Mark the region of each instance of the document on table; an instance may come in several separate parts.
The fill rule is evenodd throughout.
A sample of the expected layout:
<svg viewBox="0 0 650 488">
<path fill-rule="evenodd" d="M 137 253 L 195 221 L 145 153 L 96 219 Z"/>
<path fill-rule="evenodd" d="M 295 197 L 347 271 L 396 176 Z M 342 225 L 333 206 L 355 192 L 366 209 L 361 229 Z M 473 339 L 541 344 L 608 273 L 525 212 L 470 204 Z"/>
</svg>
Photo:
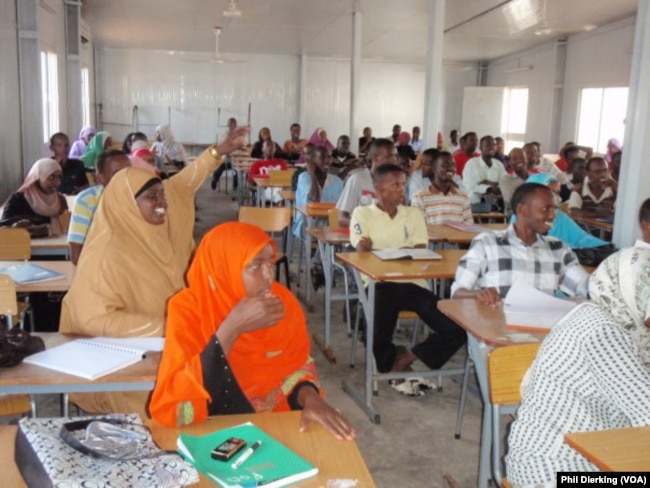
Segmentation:
<svg viewBox="0 0 650 488">
<path fill-rule="evenodd" d="M 510 289 L 504 301 L 504 310 L 508 327 L 518 329 L 533 331 L 547 332 L 563 317 L 578 304 L 575 302 L 554 297 L 538 290 L 528 285 L 519 285 L 515 283 Z"/>
</svg>

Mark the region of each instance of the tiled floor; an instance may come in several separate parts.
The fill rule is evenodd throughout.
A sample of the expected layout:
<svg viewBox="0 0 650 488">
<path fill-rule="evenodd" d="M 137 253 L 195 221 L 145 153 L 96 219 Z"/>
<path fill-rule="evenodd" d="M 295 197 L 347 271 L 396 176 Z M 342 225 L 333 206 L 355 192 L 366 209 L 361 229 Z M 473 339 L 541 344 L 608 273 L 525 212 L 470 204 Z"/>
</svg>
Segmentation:
<svg viewBox="0 0 650 488">
<path fill-rule="evenodd" d="M 342 320 L 341 305 L 335 302 L 333 314 L 333 348 L 338 360 L 336 365 L 330 365 L 315 346 L 313 353 L 317 363 L 322 387 L 329 401 L 343 412 L 357 428 L 357 441 L 370 471 L 379 487 L 449 487 L 443 477 L 449 474 L 457 483 L 457 487 L 476 487 L 482 403 L 476 395 L 470 394 L 466 406 L 461 440 L 453 439 L 460 388 L 458 382 L 445 378 L 442 391 L 429 393 L 423 398 L 408 398 L 397 393 L 385 382 L 379 383 L 379 395 L 372 400 L 381 415 L 381 425 L 372 424 L 341 387 L 342 380 L 348 378 L 360 386 L 363 381 L 363 346 L 358 347 L 356 369 L 350 369 L 347 363 L 351 343 Z M 197 239 L 213 226 L 223 221 L 236 219 L 237 203 L 228 195 L 211 190 L 207 181 L 197 196 L 197 220 L 195 230 Z M 313 333 L 323 334 L 323 291 L 319 290 L 314 301 L 315 309 L 313 313 L 307 313 L 309 330 Z M 59 414 L 58 397 L 39 398 L 39 415 L 43 416 Z M 463 365 L 465 351 L 461 350 L 451 361 L 456 365 Z M 295 259 L 291 269 L 295 279 Z M 405 335 L 404 340 L 410 340 L 410 336 Z"/>
</svg>

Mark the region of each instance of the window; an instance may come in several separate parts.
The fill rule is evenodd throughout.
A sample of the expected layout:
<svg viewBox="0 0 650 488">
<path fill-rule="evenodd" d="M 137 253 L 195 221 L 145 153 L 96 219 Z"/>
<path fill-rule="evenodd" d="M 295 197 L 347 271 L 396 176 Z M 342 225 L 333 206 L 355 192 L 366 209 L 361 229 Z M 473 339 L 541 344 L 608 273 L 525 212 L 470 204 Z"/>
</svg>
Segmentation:
<svg viewBox="0 0 650 488">
<path fill-rule="evenodd" d="M 41 51 L 41 85 L 43 109 L 43 139 L 46 144 L 49 140 L 50 135 L 59 131 L 59 113 L 58 90 L 57 55 L 51 52 Z"/>
<path fill-rule="evenodd" d="M 89 74 L 89 69 L 85 67 L 81 71 L 82 78 L 81 79 L 81 86 L 82 108 L 82 126 L 86 126 L 90 125 L 90 97 Z"/>
<path fill-rule="evenodd" d="M 525 140 L 527 115 L 528 93 L 528 88 L 506 88 L 505 91 L 502 116 L 502 133 L 505 140 L 505 153 L 508 154 L 510 150 L 516 147 L 523 147 Z"/>
<path fill-rule="evenodd" d="M 606 153 L 607 149 L 607 141 L 612 138 L 616 138 L 623 143 L 628 94 L 628 87 L 606 87 L 602 88 L 586 88 L 581 90 L 580 97 L 577 144 L 592 147 L 595 152 Z"/>
</svg>

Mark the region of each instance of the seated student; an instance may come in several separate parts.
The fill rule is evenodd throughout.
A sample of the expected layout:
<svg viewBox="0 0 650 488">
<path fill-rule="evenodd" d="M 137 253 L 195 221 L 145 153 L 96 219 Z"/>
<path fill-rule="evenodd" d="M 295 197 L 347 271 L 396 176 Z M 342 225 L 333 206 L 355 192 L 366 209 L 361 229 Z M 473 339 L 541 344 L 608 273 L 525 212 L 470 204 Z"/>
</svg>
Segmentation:
<svg viewBox="0 0 650 488">
<path fill-rule="evenodd" d="M 504 167 L 508 173 L 512 173 L 512 168 L 509 161 L 509 156 L 504 154 L 505 142 L 502 137 L 495 137 L 494 139 L 495 143 L 495 147 L 494 158 L 498 159 L 504 166 Z"/>
<path fill-rule="evenodd" d="M 423 147 L 423 142 L 420 138 L 421 131 L 419 126 L 414 126 L 412 130 L 412 136 L 410 144 L 413 150 L 416 154 L 421 152 Z"/>
<path fill-rule="evenodd" d="M 465 342 L 466 333 L 436 308 L 437 298 L 429 289 L 425 280 L 408 281 L 383 281 L 376 284 L 374 337 L 373 352 L 378 370 L 383 373 L 391 371 L 398 372 L 410 371 L 412 363 L 418 359 L 432 369 L 440 369 Z M 418 209 L 402 205 L 404 197 L 405 176 L 399 165 L 385 164 L 374 169 L 373 178 L 377 199 L 372 205 L 357 207 L 353 212 L 350 225 L 350 243 L 360 252 L 390 248 L 426 248 L 428 242 L 426 224 L 421 213 Z M 393 335 L 400 311 L 415 311 L 434 333 L 411 349 L 394 346 Z M 410 396 L 423 396 L 423 390 L 434 387 L 428 381 L 418 379 L 403 382 L 393 381 L 392 386 L 401 393 Z"/>
<path fill-rule="evenodd" d="M 556 208 L 553 224 L 548 233 L 549 236 L 559 239 L 572 249 L 593 248 L 604 246 L 610 246 L 611 244 L 596 237 L 590 234 L 581 227 L 565 213 Z M 525 183 L 535 183 L 544 185 L 550 188 L 556 196 L 559 195 L 559 191 L 560 185 L 555 176 L 545 173 L 539 173 L 530 176 Z M 560 198 L 556 198 L 556 205 Z"/>
<path fill-rule="evenodd" d="M 219 182 L 221 177 L 226 170 L 233 170 L 233 163 L 231 155 L 224 158 L 224 163 L 219 166 L 212 176 L 210 185 L 212 190 L 216 190 L 217 185 Z M 217 140 L 216 144 L 220 144 L 227 139 L 229 133 L 237 127 L 237 122 L 236 118 L 232 117 L 228 119 L 228 120 L 226 129 L 218 134 L 216 140 Z M 233 171 L 233 189 L 237 190 L 238 186 L 237 172 Z"/>
<path fill-rule="evenodd" d="M 535 173 L 539 172 L 544 173 L 549 173 L 555 176 L 562 186 L 569 185 L 569 177 L 566 172 L 562 171 L 557 167 L 547 158 L 541 156 L 539 143 L 535 142 L 527 142 L 522 148 L 524 152 L 528 169 L 530 173 Z"/>
<path fill-rule="evenodd" d="M 282 150 L 285 154 L 288 160 L 294 161 L 299 159 L 303 148 L 308 140 L 300 138 L 301 132 L 301 126 L 297 123 L 293 123 L 290 127 L 290 132 L 291 138 L 285 141 Z"/>
<path fill-rule="evenodd" d="M 454 182 L 455 170 L 455 163 L 450 153 L 446 152 L 437 153 L 436 157 L 432 160 L 427 154 L 428 149 L 423 153 L 421 170 L 423 175 L 427 175 L 431 184 L 413 195 L 411 206 L 421 209 L 427 224 L 440 224 L 447 220 L 453 220 L 473 224 L 473 219 L 468 196 L 457 188 Z"/>
<path fill-rule="evenodd" d="M 456 165 L 456 172 L 460 177 L 464 177 L 464 168 L 468 161 L 472 158 L 480 156 L 480 153 L 476 152 L 476 150 L 478 143 L 478 139 L 475 132 L 468 132 L 461 137 L 460 142 L 461 149 L 453 153 L 453 157 Z"/>
<path fill-rule="evenodd" d="M 510 204 L 517 219 L 506 230 L 483 232 L 473 239 L 468 252 L 461 258 L 451 290 L 452 298 L 474 298 L 490 306 L 500 305 L 513 283 L 527 284 L 550 295 L 555 295 L 559 290 L 571 296 L 587 296 L 589 275 L 579 263 L 576 256 L 567 245 L 555 238 L 546 236 L 553 224 L 555 217 L 555 203 L 553 192 L 546 186 L 534 183 L 526 183 L 516 189 Z"/>
<path fill-rule="evenodd" d="M 579 305 L 556 324 L 544 340 L 530 370 L 530 382 L 524 387 L 523 400 L 509 434 L 506 469 L 509 482 L 514 486 L 555 486 L 556 473 L 598 471 L 597 467 L 564 441 L 565 434 L 580 431 L 593 431 L 650 425 L 650 282 L 647 270 L 650 266 L 650 250 L 634 247 L 619 251 L 605 260 L 592 275 L 589 287 L 590 302 Z"/>
<path fill-rule="evenodd" d="M 620 176 L 621 160 L 622 156 L 622 152 L 619 151 L 612 154 L 610 163 L 609 164 L 610 175 L 612 179 L 614 179 L 618 183 Z"/>
<path fill-rule="evenodd" d="M 554 164 L 558 169 L 565 173 L 567 173 L 572 160 L 581 156 L 580 152 L 584 152 L 584 159 L 587 160 L 591 159 L 594 150 L 590 147 L 576 145 L 572 142 L 566 142 L 560 152 L 560 159 L 556 160 Z"/>
<path fill-rule="evenodd" d="M 132 152 L 132 148 L 133 144 L 137 141 L 143 141 L 146 145 L 147 139 L 146 135 L 142 132 L 132 132 L 128 133 L 124 140 L 122 148 L 123 152 L 128 155 Z"/>
<path fill-rule="evenodd" d="M 501 190 L 505 209 L 508 214 L 512 213 L 510 203 L 513 194 L 517 187 L 521 186 L 526 181 L 530 174 L 523 150 L 519 148 L 513 148 L 509 154 L 509 159 L 511 170 L 512 171 L 503 175 L 499 181 L 499 186 Z M 533 171 L 538 172 L 535 168 Z"/>
<path fill-rule="evenodd" d="M 65 197 L 57 191 L 62 181 L 62 168 L 56 160 L 44 158 L 35 162 L 32 166 L 20 188 L 8 198 L 4 205 L 2 216 L 0 220 L 0 226 L 25 227 L 47 225 L 49 234 L 56 235 L 61 235 L 64 230 L 60 218 L 61 214 L 68 208 Z"/>
<path fill-rule="evenodd" d="M 75 195 L 80 191 L 87 187 L 89 183 L 87 177 L 83 162 L 77 159 L 73 159 L 68 156 L 70 146 L 68 136 L 60 132 L 54 134 L 50 139 L 50 149 L 53 154 L 53 158 L 61 165 L 62 171 L 62 183 L 58 190 L 61 193 L 65 195 Z"/>
<path fill-rule="evenodd" d="M 569 166 L 569 170 L 567 174 L 561 173 L 559 174 L 551 172 L 560 184 L 560 196 L 562 201 L 564 202 L 568 201 L 574 188 L 581 188 L 586 174 L 586 161 L 582 158 L 579 157 L 572 160 Z"/>
<path fill-rule="evenodd" d="M 269 141 L 273 144 L 274 150 L 271 159 L 280 159 L 285 157 L 279 145 L 272 141 L 270 129 L 267 127 L 263 127 L 259 132 L 258 137 L 258 141 L 253 145 L 251 153 L 251 158 L 262 158 L 264 151 L 264 147 Z"/>
<path fill-rule="evenodd" d="M 91 125 L 86 125 L 80 132 L 78 138 L 72 145 L 70 151 L 68 155 L 69 158 L 78 159 L 82 157 L 85 153 L 87 146 L 96 133 L 96 129 Z"/>
<path fill-rule="evenodd" d="M 170 126 L 165 124 L 156 127 L 154 136 L 155 142 L 150 149 L 156 160 L 156 166 L 165 173 L 164 165 L 167 164 L 173 165 L 179 168 L 183 168 L 186 164 L 187 156 L 182 144 L 176 141 L 174 135 Z"/>
<path fill-rule="evenodd" d="M 275 242 L 259 228 L 244 223 L 230 222 L 215 227 L 202 239 L 187 275 L 188 286 L 170 299 L 168 310 L 165 346 L 150 406 L 152 417 L 163 425 L 173 428 L 203 421 L 210 415 L 297 410 L 302 410 L 299 431 L 306 431 L 309 422 L 318 422 L 338 439 L 352 440 L 355 436 L 355 429 L 340 412 L 326 402 L 318 385 L 315 364 L 310 355 L 310 342 L 304 314 L 297 300 L 289 290 L 274 280 L 274 266 Z"/>
<path fill-rule="evenodd" d="M 75 278 L 63 301 L 59 332 L 95 336 L 124 337 L 163 335 L 166 305 L 169 298 L 184 287 L 184 275 L 194 248 L 193 234 L 195 209 L 194 198 L 197 190 L 222 161 L 221 154 L 226 154 L 243 145 L 246 128 L 235 130 L 223 144 L 209 148 L 191 164 L 181 170 L 172 178 L 162 181 L 150 172 L 135 168 L 125 168 L 117 172 L 104 190 L 78 262 Z M 136 412 L 146 416 L 145 407 L 148 392 L 116 392 L 74 395 L 73 401 L 86 411 L 94 413 L 121 412 Z"/>
<path fill-rule="evenodd" d="M 114 150 L 101 152 L 96 162 L 96 179 L 98 184 L 87 189 L 78 194 L 71 212 L 70 225 L 68 230 L 67 241 L 70 247 L 70 260 L 76 265 L 78 261 L 91 224 L 104 188 L 118 171 L 130 165 L 129 159 L 122 151 Z"/>
<path fill-rule="evenodd" d="M 332 167 L 339 171 L 343 169 L 348 161 L 356 160 L 355 154 L 350 151 L 350 138 L 346 135 L 341 135 L 337 141 L 337 147 L 331 152 L 332 162 Z"/>
<path fill-rule="evenodd" d="M 450 142 L 448 148 L 448 152 L 450 152 L 452 156 L 456 153 L 455 152 L 461 149 L 458 138 L 458 130 L 454 129 L 450 131 Z"/>
<path fill-rule="evenodd" d="M 411 140 L 411 137 L 409 133 L 404 131 L 399 134 L 397 143 L 396 147 L 398 155 L 404 155 L 409 158 L 409 160 L 413 161 L 417 158 L 415 152 L 410 144 Z"/>
<path fill-rule="evenodd" d="M 580 216 L 598 216 L 613 217 L 617 186 L 616 181 L 609 176 L 607 166 L 602 157 L 594 157 L 588 160 L 586 167 L 586 176 L 581 186 L 574 187 L 569 199 L 569 211 L 571 215 Z"/>
<path fill-rule="evenodd" d="M 112 137 L 110 133 L 104 131 L 100 131 L 92 138 L 83 156 L 80 157 L 87 171 L 93 171 L 95 167 L 97 157 L 103 151 L 111 148 L 112 144 Z"/>
<path fill-rule="evenodd" d="M 375 138 L 372 135 L 372 129 L 369 127 L 365 127 L 363 130 L 363 136 L 359 138 L 359 156 L 361 157 L 366 155 L 369 149 L 370 145 Z"/>
<path fill-rule="evenodd" d="M 397 144 L 398 142 L 399 136 L 402 131 L 401 129 L 401 125 L 399 124 L 395 124 L 392 129 L 392 131 L 391 135 L 390 135 L 385 138 L 390 140 L 394 143 L 392 144 Z"/>
<path fill-rule="evenodd" d="M 361 205 L 370 205 L 376 196 L 375 189 L 372 178 L 372 173 L 378 166 L 389 163 L 393 164 L 396 160 L 396 153 L 394 145 L 389 139 L 376 139 L 371 143 L 368 155 L 371 164 L 370 168 L 362 168 L 350 174 L 346 180 L 344 186 L 343 191 L 337 203 L 336 208 L 339 209 L 339 224 L 341 227 L 348 228 L 350 223 L 350 217 L 354 209 Z"/>
<path fill-rule="evenodd" d="M 343 190 L 343 182 L 338 176 L 329 174 L 330 160 L 326 147 L 318 147 L 314 149 L 312 157 L 307 160 L 307 171 L 301 173 L 298 177 L 295 199 L 296 206 L 303 206 L 310 202 L 329 202 L 336 203 Z M 301 238 L 305 217 L 302 213 L 297 211 L 293 226 L 293 233 L 296 237 Z"/>
<path fill-rule="evenodd" d="M 470 159 L 465 166 L 463 173 L 463 181 L 467 189 L 471 204 L 479 211 L 480 204 L 487 204 L 493 208 L 501 205 L 501 192 L 499 186 L 499 181 L 506 173 L 504 166 L 499 160 L 493 157 L 495 148 L 494 139 L 490 136 L 483 136 L 480 141 L 480 146 L 481 156 Z"/>
<path fill-rule="evenodd" d="M 422 152 L 414 164 L 417 165 L 419 161 L 419 166 L 411 172 L 407 182 L 407 203 L 412 204 L 412 201 L 415 194 L 423 190 L 427 189 L 430 184 L 430 178 L 432 171 L 433 162 L 439 153 L 437 149 L 433 148 L 429 148 Z"/>
</svg>

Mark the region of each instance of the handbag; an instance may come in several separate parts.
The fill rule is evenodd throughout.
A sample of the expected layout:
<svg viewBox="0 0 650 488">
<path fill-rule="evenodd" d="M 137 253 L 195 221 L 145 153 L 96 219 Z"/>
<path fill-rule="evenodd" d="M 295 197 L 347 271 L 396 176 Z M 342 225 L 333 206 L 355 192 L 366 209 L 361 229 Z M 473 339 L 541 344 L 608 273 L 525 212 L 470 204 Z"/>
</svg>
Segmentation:
<svg viewBox="0 0 650 488">
<path fill-rule="evenodd" d="M 84 417 L 71 422 L 68 418 L 25 418 L 20 420 L 15 443 L 15 461 L 24 480 L 29 487 L 74 487 L 91 486 L 95 488 L 104 488 L 121 486 L 138 488 L 159 487 L 170 488 L 198 483 L 199 479 L 197 471 L 176 453 L 164 450 L 157 446 L 148 428 L 143 424 L 137 414 Z"/>
<path fill-rule="evenodd" d="M 10 329 L 3 328 L 0 332 L 0 367 L 12 367 L 21 363 L 26 356 L 45 350 L 45 345 L 43 341 L 40 337 L 32 336 L 28 331 L 21 329 L 18 325 Z"/>
<path fill-rule="evenodd" d="M 573 249 L 581 265 L 586 266 L 595 267 L 599 266 L 602 261 L 617 251 L 617 248 L 612 244 L 605 245 L 592 248 L 581 248 Z"/>
</svg>

